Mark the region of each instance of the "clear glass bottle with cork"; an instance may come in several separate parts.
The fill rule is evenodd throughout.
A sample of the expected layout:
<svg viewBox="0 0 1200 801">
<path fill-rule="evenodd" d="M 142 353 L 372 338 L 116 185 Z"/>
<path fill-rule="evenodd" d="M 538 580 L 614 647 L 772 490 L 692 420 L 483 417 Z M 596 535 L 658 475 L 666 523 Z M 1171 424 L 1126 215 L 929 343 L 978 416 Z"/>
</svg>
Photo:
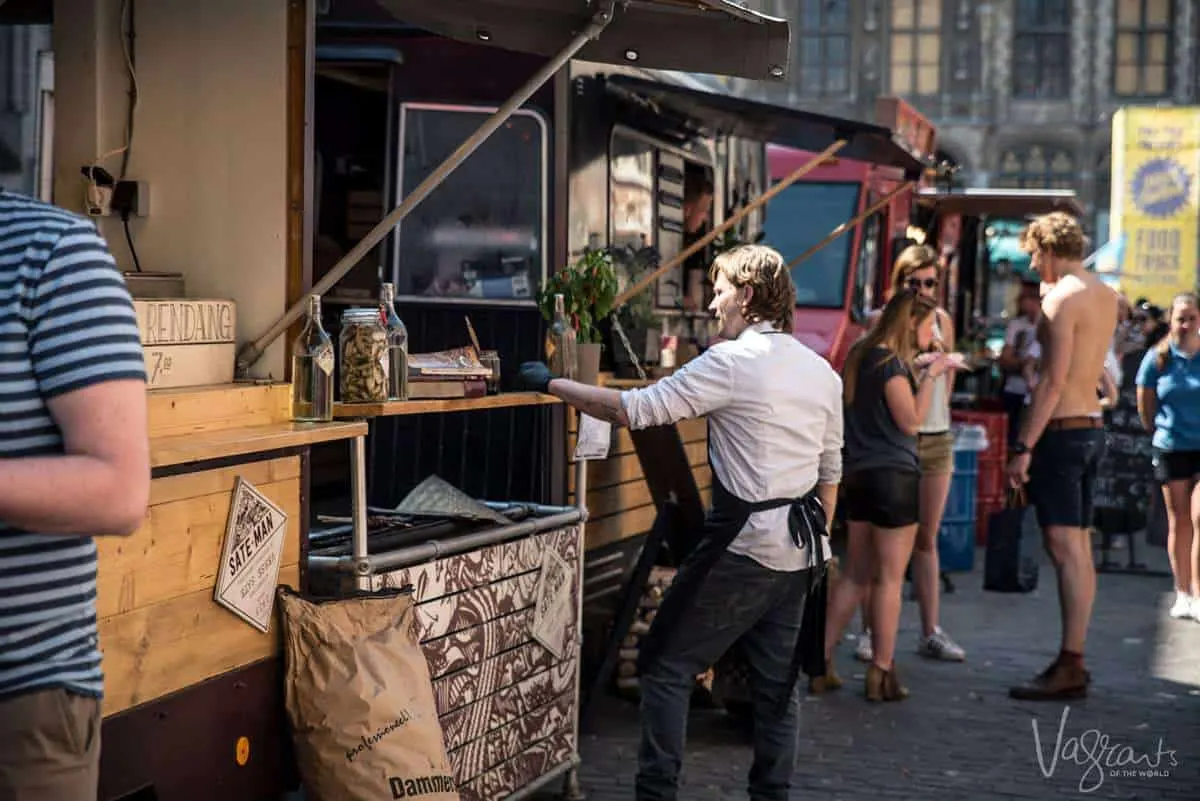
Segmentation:
<svg viewBox="0 0 1200 801">
<path fill-rule="evenodd" d="M 380 308 L 381 320 L 387 331 L 389 365 L 388 384 L 388 400 L 409 400 L 408 338 L 407 329 L 395 309 L 395 293 L 394 284 L 386 282 L 381 285 L 380 300 Z"/>
<path fill-rule="evenodd" d="M 292 419 L 301 422 L 330 422 L 333 418 L 334 378 L 335 354 L 332 340 L 321 324 L 321 299 L 319 295 L 313 294 L 308 297 L 307 319 L 303 330 L 293 343 L 292 352 Z"/>
<path fill-rule="evenodd" d="M 554 317 L 547 338 L 547 353 L 548 365 L 553 376 L 574 380 L 576 376 L 577 360 L 577 352 L 576 333 L 565 312 L 565 299 L 563 294 L 554 294 Z"/>
</svg>

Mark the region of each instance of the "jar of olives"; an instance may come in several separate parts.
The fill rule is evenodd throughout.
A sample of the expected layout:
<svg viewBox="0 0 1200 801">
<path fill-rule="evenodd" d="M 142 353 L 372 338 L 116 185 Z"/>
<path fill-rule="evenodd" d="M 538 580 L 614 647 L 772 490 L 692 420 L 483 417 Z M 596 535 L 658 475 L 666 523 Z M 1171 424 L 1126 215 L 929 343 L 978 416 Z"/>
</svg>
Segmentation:
<svg viewBox="0 0 1200 801">
<path fill-rule="evenodd" d="M 389 369 L 388 334 L 377 308 L 349 308 L 342 313 L 339 340 L 341 401 L 347 403 L 382 402 L 388 400 L 388 381 Z"/>
</svg>

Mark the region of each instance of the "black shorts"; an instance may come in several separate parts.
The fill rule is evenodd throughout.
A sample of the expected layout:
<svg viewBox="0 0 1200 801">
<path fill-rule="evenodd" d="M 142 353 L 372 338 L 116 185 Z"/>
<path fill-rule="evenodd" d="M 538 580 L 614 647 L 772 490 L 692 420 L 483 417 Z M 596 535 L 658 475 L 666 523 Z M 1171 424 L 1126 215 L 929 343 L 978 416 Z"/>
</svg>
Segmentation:
<svg viewBox="0 0 1200 801">
<path fill-rule="evenodd" d="M 900 528 L 916 524 L 919 520 L 919 492 L 920 474 L 916 469 L 909 471 L 890 468 L 855 471 L 844 476 L 842 482 L 842 504 L 848 522 L 866 522 L 881 528 Z"/>
<path fill-rule="evenodd" d="M 1200 476 L 1200 451 L 1167 451 L 1154 447 L 1153 454 L 1153 467 L 1156 480 L 1162 483 L 1185 480 L 1191 480 Z"/>
<path fill-rule="evenodd" d="M 1065 430 L 1049 430 L 1041 437 L 1033 451 L 1030 472 L 1029 497 L 1036 508 L 1039 524 L 1044 528 L 1050 526 L 1089 528 L 1093 522 L 1095 486 L 1100 464 L 1106 450 L 1106 434 L 1102 428 L 1080 428 Z"/>
</svg>

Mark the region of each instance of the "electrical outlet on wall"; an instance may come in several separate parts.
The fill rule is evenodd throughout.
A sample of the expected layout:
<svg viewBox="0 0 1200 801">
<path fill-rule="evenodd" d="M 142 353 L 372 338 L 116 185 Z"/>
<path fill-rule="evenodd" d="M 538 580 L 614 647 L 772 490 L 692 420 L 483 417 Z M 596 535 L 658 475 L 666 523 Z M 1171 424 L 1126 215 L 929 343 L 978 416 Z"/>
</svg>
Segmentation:
<svg viewBox="0 0 1200 801">
<path fill-rule="evenodd" d="M 120 217 L 147 217 L 149 212 L 149 186 L 147 181 L 123 180 L 117 180 L 112 191 L 111 214 Z"/>
</svg>

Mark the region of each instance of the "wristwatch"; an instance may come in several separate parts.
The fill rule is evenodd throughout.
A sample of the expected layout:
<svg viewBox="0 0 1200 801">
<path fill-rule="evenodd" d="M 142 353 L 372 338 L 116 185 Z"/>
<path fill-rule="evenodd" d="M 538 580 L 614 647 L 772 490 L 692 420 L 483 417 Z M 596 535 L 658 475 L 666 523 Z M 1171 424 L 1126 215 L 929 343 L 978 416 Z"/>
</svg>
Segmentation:
<svg viewBox="0 0 1200 801">
<path fill-rule="evenodd" d="M 1030 452 L 1030 448 L 1023 443 L 1018 441 L 1011 446 L 1010 450 L 1013 455 L 1023 455 Z"/>
</svg>

